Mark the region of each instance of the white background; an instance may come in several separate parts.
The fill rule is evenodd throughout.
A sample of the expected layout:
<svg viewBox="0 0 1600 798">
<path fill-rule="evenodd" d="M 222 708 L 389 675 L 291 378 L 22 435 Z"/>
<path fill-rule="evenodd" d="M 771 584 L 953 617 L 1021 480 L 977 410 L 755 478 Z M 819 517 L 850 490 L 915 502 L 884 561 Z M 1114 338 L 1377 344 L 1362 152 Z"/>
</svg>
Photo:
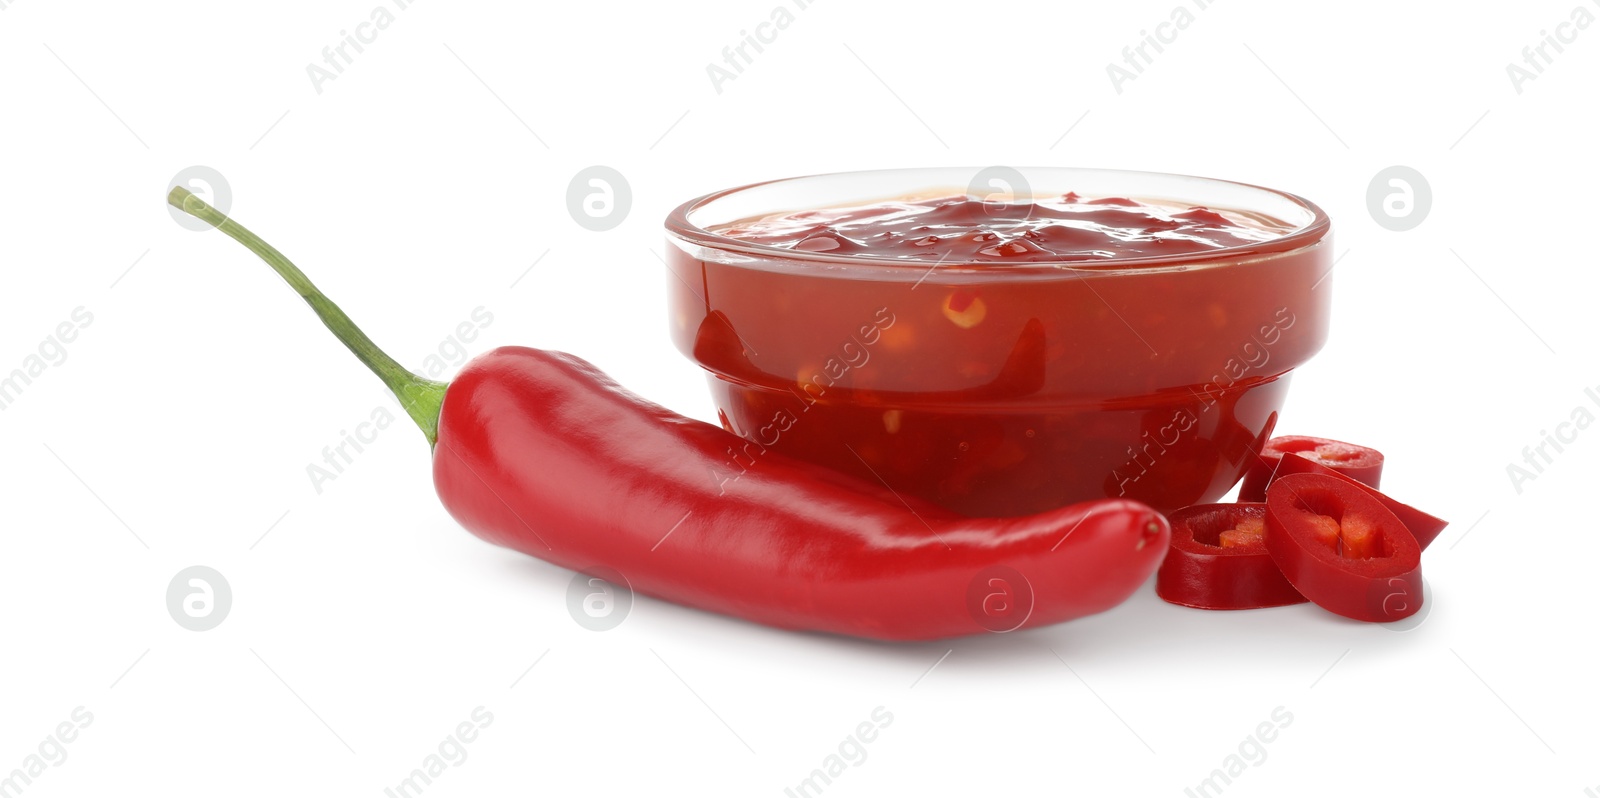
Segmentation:
<svg viewBox="0 0 1600 798">
<path fill-rule="evenodd" d="M 0 370 L 16 369 L 80 305 L 94 320 L 0 417 L 5 522 L 0 560 L 0 777 L 24 763 L 80 705 L 94 717 L 25 795 L 383 795 L 482 705 L 495 719 L 424 795 L 783 795 L 882 705 L 894 719 L 824 794 L 1180 794 L 1194 788 L 1280 706 L 1294 718 L 1224 795 L 1466 794 L 1572 795 L 1598 790 L 1593 567 L 1600 554 L 1592 503 L 1600 430 L 1585 431 L 1518 493 L 1505 469 L 1573 413 L 1597 384 L 1594 118 L 1600 25 L 1584 30 L 1518 93 L 1505 68 L 1588 0 L 1542 0 L 1471 11 L 1446 3 L 1313 5 L 1227 0 L 1208 9 L 1119 94 L 1105 71 L 1178 3 L 814 4 L 719 93 L 705 71 L 779 0 L 674 4 L 415 3 L 318 93 L 305 70 L 380 0 L 259 4 L 0 1 Z M 467 349 L 514 343 L 577 352 L 652 399 L 700 419 L 712 417 L 701 375 L 666 342 L 660 220 L 682 199 L 735 184 L 814 172 L 946 164 L 1082 165 L 1193 173 L 1268 185 L 1312 197 L 1334 217 L 1338 263 L 1332 343 L 1298 374 L 1280 429 L 1381 447 L 1389 492 L 1455 522 L 1424 558 L 1430 614 L 1410 632 L 1345 622 L 1311 606 L 1229 614 L 1185 610 L 1159 602 L 1149 585 L 1112 613 L 1028 633 L 904 647 L 783 633 L 642 598 L 611 632 L 580 629 L 565 609 L 569 572 L 480 542 L 451 522 L 432 493 L 427 448 L 403 416 L 318 495 L 305 468 L 389 399 L 266 267 L 219 234 L 180 228 L 162 202 L 174 174 L 197 163 L 219 169 L 233 189 L 232 213 L 294 257 L 379 343 L 415 369 L 480 305 L 495 319 Z M 631 213 L 610 233 L 581 229 L 565 206 L 567 181 L 593 163 L 618 168 L 632 187 Z M 218 569 L 233 588 L 232 613 L 212 632 L 180 629 L 166 610 L 167 582 L 195 563 Z M 1394 163 L 1419 169 L 1433 187 L 1432 213 L 1411 232 L 1385 231 L 1368 213 L 1367 182 Z"/>
</svg>

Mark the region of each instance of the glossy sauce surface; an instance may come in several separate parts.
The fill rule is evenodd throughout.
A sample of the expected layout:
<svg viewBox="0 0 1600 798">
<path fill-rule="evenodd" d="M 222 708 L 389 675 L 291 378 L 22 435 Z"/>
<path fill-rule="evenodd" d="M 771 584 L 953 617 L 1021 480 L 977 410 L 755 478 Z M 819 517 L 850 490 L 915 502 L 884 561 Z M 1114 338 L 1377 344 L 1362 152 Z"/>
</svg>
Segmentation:
<svg viewBox="0 0 1600 798">
<path fill-rule="evenodd" d="M 961 194 L 787 213 L 743 220 L 714 228 L 710 231 L 733 238 L 796 251 L 855 257 L 1004 264 L 1096 261 L 1192 254 L 1270 241 L 1292 230 L 1289 225 L 1269 217 L 1193 206 L 1154 204 L 1121 197 L 1087 198 L 1071 192 L 1056 198 L 1030 201 L 987 201 Z"/>
</svg>

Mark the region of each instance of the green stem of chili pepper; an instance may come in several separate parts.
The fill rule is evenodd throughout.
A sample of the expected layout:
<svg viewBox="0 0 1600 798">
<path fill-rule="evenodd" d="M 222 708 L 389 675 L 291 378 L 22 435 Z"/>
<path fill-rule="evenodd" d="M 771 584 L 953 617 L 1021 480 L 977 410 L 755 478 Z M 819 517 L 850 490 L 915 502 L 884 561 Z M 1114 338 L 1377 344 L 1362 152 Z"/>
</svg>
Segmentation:
<svg viewBox="0 0 1600 798">
<path fill-rule="evenodd" d="M 276 271 L 308 304 L 331 332 L 364 364 L 376 374 L 395 395 L 408 414 L 420 426 L 431 447 L 436 443 L 438 422 L 447 384 L 425 379 L 410 372 L 383 351 L 333 302 L 324 295 L 287 257 L 244 227 L 182 187 L 173 187 L 168 196 L 168 202 L 180 210 L 211 225 L 252 251 Z"/>
</svg>

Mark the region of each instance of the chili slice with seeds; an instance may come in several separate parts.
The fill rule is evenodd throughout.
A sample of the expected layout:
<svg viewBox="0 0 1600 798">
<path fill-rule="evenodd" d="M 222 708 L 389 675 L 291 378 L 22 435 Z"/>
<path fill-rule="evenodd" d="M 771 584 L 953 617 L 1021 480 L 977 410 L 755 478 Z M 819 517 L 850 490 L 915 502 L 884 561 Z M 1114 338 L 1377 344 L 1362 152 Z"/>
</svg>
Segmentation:
<svg viewBox="0 0 1600 798">
<path fill-rule="evenodd" d="M 1172 531 L 1170 548 L 1157 573 L 1156 594 L 1169 603 L 1201 609 L 1218 610 L 1254 609 L 1304 603 L 1308 601 L 1287 581 L 1268 553 L 1264 541 L 1266 507 L 1265 503 L 1195 505 L 1178 510 L 1168 516 Z"/>
<path fill-rule="evenodd" d="M 1312 461 L 1298 454 L 1287 454 L 1282 457 L 1273 481 L 1294 474 L 1315 474 L 1333 477 L 1361 490 L 1377 500 L 1386 508 L 1397 516 L 1423 549 L 1427 548 L 1441 533 L 1448 526 L 1448 522 L 1398 501 L 1372 487 L 1336 470 Z"/>
<path fill-rule="evenodd" d="M 1307 436 L 1282 436 L 1269 439 L 1244 477 L 1238 497 L 1239 502 L 1264 502 L 1265 492 L 1284 455 L 1294 454 L 1338 472 L 1373 488 L 1379 488 L 1384 461 L 1383 453 L 1371 448 L 1329 439 Z"/>
<path fill-rule="evenodd" d="M 1360 621 L 1391 622 L 1416 614 L 1423 602 L 1423 585 L 1420 568 L 1421 545 L 1394 513 L 1365 491 L 1338 478 L 1320 474 L 1295 474 L 1273 480 L 1267 491 L 1265 548 L 1287 581 L 1303 596 L 1331 612 Z"/>
</svg>

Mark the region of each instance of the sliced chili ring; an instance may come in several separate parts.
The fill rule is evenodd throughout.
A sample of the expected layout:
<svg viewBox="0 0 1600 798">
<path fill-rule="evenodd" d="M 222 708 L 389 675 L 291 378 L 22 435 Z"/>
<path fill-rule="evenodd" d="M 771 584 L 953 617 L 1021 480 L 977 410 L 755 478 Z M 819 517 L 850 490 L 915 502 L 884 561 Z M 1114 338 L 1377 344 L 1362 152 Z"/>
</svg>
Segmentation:
<svg viewBox="0 0 1600 798">
<path fill-rule="evenodd" d="M 1189 506 L 1168 515 L 1173 532 L 1168 552 L 1157 573 L 1156 594 L 1169 603 L 1201 609 L 1224 610 L 1264 608 L 1303 603 L 1307 601 L 1290 585 L 1268 553 L 1264 541 L 1266 504 L 1214 504 Z M 1253 526 L 1261 531 L 1251 535 Z"/>
<path fill-rule="evenodd" d="M 1370 494 L 1340 478 L 1319 474 L 1296 474 L 1274 479 L 1267 491 L 1265 548 L 1285 578 L 1301 595 L 1331 612 L 1360 621 L 1389 622 L 1409 617 L 1420 609 L 1424 599 L 1420 562 L 1421 546 L 1398 517 Z M 1330 518 L 1335 533 L 1329 540 Z"/>
<path fill-rule="evenodd" d="M 1316 474 L 1334 477 L 1360 489 L 1376 499 L 1399 518 L 1424 550 L 1447 528 L 1449 522 L 1402 503 L 1377 490 L 1346 475 L 1297 454 L 1287 454 L 1282 457 L 1274 476 L 1274 480 L 1293 474 Z"/>
<path fill-rule="evenodd" d="M 1269 440 L 1245 475 L 1238 497 L 1239 502 L 1264 502 L 1265 492 L 1283 456 L 1294 454 L 1336 471 L 1373 488 L 1379 488 L 1384 460 L 1382 453 L 1371 448 L 1329 439 L 1307 436 L 1280 436 Z"/>
</svg>

